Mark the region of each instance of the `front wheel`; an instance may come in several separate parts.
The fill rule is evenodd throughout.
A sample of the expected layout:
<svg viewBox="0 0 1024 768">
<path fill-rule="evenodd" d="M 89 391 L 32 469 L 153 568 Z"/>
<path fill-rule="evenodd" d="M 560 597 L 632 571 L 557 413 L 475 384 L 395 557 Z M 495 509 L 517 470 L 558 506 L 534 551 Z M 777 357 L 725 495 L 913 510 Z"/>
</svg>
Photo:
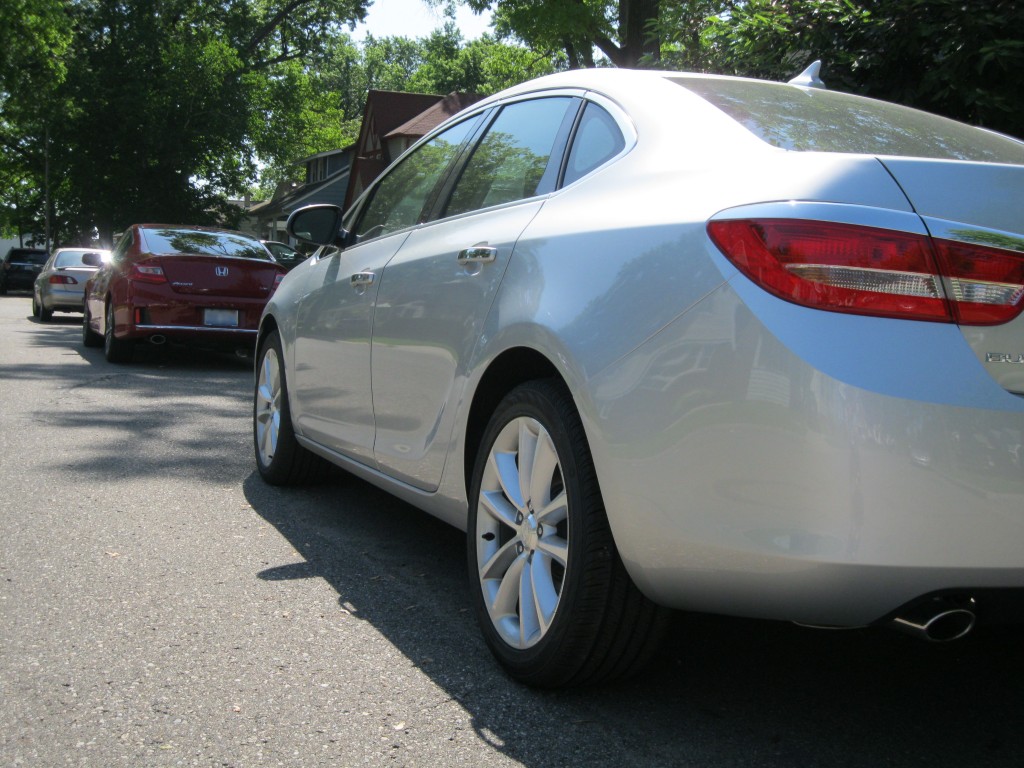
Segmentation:
<svg viewBox="0 0 1024 768">
<path fill-rule="evenodd" d="M 326 470 L 327 462 L 301 446 L 296 439 L 291 419 L 281 340 L 278 331 L 272 331 L 262 340 L 257 353 L 257 365 L 253 404 L 253 434 L 257 467 L 264 480 L 273 485 L 295 485 L 315 480 Z"/>
<path fill-rule="evenodd" d="M 618 555 L 605 512 L 587 441 L 572 399 L 558 381 L 534 381 L 519 386 L 502 400 L 487 426 L 472 476 L 468 529 L 468 558 L 474 600 L 484 637 L 493 654 L 515 679 L 541 688 L 588 684 L 622 677 L 638 669 L 656 649 L 666 626 L 668 612 L 647 600 L 632 583 Z"/>
</svg>

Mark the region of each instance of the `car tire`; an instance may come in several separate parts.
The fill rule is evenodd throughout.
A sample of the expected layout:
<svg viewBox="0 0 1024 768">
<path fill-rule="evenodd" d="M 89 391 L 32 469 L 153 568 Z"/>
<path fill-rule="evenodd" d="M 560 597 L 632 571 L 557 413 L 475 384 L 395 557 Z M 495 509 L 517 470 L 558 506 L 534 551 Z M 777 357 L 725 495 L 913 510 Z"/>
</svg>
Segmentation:
<svg viewBox="0 0 1024 768">
<path fill-rule="evenodd" d="M 83 317 L 82 338 L 83 346 L 91 348 L 98 348 L 104 346 L 104 337 L 92 330 L 90 326 L 90 321 L 91 317 L 87 302 L 83 307 Z"/>
<path fill-rule="evenodd" d="M 635 672 L 649 660 L 664 634 L 671 613 L 646 599 L 630 579 L 615 547 L 583 428 L 571 397 L 560 381 L 544 380 L 522 384 L 503 398 L 487 425 L 472 475 L 468 524 L 468 560 L 476 613 L 487 645 L 509 675 L 528 685 L 550 688 L 606 682 Z M 523 463 L 530 465 L 524 476 Z"/>
<path fill-rule="evenodd" d="M 273 331 L 262 339 L 257 354 L 257 363 L 253 402 L 253 436 L 256 462 L 259 473 L 266 482 L 272 485 L 297 485 L 313 482 L 324 475 L 329 465 L 325 460 L 304 448 L 296 439 L 291 419 L 281 340 L 278 331 Z"/>
<path fill-rule="evenodd" d="M 111 363 L 129 363 L 133 357 L 134 345 L 133 341 L 119 339 L 114 335 L 115 322 L 113 302 L 108 302 L 106 310 L 106 319 L 103 340 L 104 352 L 106 360 Z"/>
<path fill-rule="evenodd" d="M 51 320 L 53 314 L 53 310 L 47 310 L 34 293 L 33 295 L 32 307 L 34 316 L 41 322 L 47 322 Z"/>
</svg>

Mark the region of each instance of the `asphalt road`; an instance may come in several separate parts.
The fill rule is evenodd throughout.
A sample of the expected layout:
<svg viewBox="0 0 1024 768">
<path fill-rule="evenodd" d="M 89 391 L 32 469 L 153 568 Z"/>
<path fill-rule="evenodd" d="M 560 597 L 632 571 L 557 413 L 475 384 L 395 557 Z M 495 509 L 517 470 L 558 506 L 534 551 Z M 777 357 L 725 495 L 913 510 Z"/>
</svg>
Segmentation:
<svg viewBox="0 0 1024 768">
<path fill-rule="evenodd" d="M 1024 650 L 1017 630 L 981 630 L 958 644 L 934 646 L 886 630 L 812 631 L 784 624 L 681 615 L 664 650 L 647 673 L 623 685 L 556 693 L 531 691 L 509 681 L 492 662 L 469 611 L 462 534 L 368 486 L 344 476 L 313 488 L 282 490 L 263 485 L 254 470 L 250 444 L 250 366 L 235 357 L 169 348 L 146 348 L 130 366 L 109 366 L 98 351 L 82 347 L 78 316 L 58 315 L 47 325 L 32 320 L 27 295 L 0 298 L 0 766 L 609 766 L 618 767 L 1024 766 Z"/>
</svg>

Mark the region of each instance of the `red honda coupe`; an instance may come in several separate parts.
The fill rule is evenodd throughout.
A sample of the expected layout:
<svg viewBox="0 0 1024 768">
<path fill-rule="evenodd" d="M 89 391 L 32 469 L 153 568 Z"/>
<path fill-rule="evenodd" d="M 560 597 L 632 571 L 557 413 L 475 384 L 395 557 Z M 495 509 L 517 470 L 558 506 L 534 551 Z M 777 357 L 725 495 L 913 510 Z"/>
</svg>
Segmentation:
<svg viewBox="0 0 1024 768">
<path fill-rule="evenodd" d="M 160 344 L 172 340 L 249 349 L 254 344 L 262 310 L 286 272 L 257 239 L 238 232 L 203 227 L 137 224 L 124 231 L 110 258 L 86 284 L 82 343 L 89 347 L 103 347 L 109 362 L 130 362 L 137 340 Z"/>
</svg>

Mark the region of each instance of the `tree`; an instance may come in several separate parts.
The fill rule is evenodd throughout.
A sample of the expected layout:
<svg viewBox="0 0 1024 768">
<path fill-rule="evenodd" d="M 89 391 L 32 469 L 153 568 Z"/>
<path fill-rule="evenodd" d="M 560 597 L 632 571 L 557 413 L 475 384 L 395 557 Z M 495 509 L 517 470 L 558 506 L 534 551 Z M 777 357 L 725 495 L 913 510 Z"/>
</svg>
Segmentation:
<svg viewBox="0 0 1024 768">
<path fill-rule="evenodd" d="M 593 51 L 596 47 L 613 65 L 623 67 L 635 66 L 645 59 L 657 60 L 660 55 L 657 21 L 662 3 L 656 0 L 501 0 L 492 3 L 488 0 L 462 0 L 476 12 L 491 8 L 494 12 L 495 28 L 499 38 L 510 36 L 523 40 L 530 48 L 552 58 L 562 54 L 572 68 L 595 66 Z"/>
<path fill-rule="evenodd" d="M 444 94 L 456 91 L 488 95 L 521 82 L 553 72 L 559 62 L 534 53 L 523 47 L 501 43 L 486 35 L 468 44 L 464 44 L 460 33 L 452 22 L 419 41 L 421 52 L 420 63 L 409 80 L 408 90 L 416 92 Z"/>
<path fill-rule="evenodd" d="M 133 221 L 187 221 L 194 223 L 228 220 L 233 210 L 225 205 L 225 194 L 241 190 L 256 178 L 258 156 L 273 156 L 305 107 L 301 63 L 322 49 L 342 25 L 364 17 L 366 0 L 239 0 L 229 3 L 207 3 L 202 0 L 72 0 L 58 5 L 75 30 L 59 61 L 67 75 L 60 82 L 52 77 L 38 97 L 47 104 L 51 176 L 63 185 L 54 205 L 56 227 L 65 238 L 96 223 L 107 242 L 112 232 Z M 5 69 L 2 90 L 14 116 L 6 126 L 6 135 L 38 136 L 38 126 L 28 119 L 27 95 L 8 86 L 14 80 Z M 39 152 L 27 168 L 34 190 L 43 188 Z M 12 156 L 5 144 L 5 167 Z"/>
<path fill-rule="evenodd" d="M 59 105 L 52 97 L 65 76 L 64 56 L 72 37 L 71 23 L 60 0 L 5 0 L 0 16 L 0 151 L 0 231 L 19 234 L 43 233 L 48 117 Z M 34 183 L 37 174 L 43 184 Z"/>
<path fill-rule="evenodd" d="M 747 0 L 725 4 L 706 20 L 701 37 L 702 68 L 723 73 L 788 80 L 816 58 L 824 61 L 824 78 L 830 87 L 901 103 L 1024 137 L 1024 105 L 1017 76 L 1024 66 L 1024 42 L 1019 31 L 1024 28 L 1024 5 L 1014 0 L 995 0 L 982 6 L 955 0 Z M 673 42 L 680 44 L 684 35 L 676 35 Z"/>
</svg>

